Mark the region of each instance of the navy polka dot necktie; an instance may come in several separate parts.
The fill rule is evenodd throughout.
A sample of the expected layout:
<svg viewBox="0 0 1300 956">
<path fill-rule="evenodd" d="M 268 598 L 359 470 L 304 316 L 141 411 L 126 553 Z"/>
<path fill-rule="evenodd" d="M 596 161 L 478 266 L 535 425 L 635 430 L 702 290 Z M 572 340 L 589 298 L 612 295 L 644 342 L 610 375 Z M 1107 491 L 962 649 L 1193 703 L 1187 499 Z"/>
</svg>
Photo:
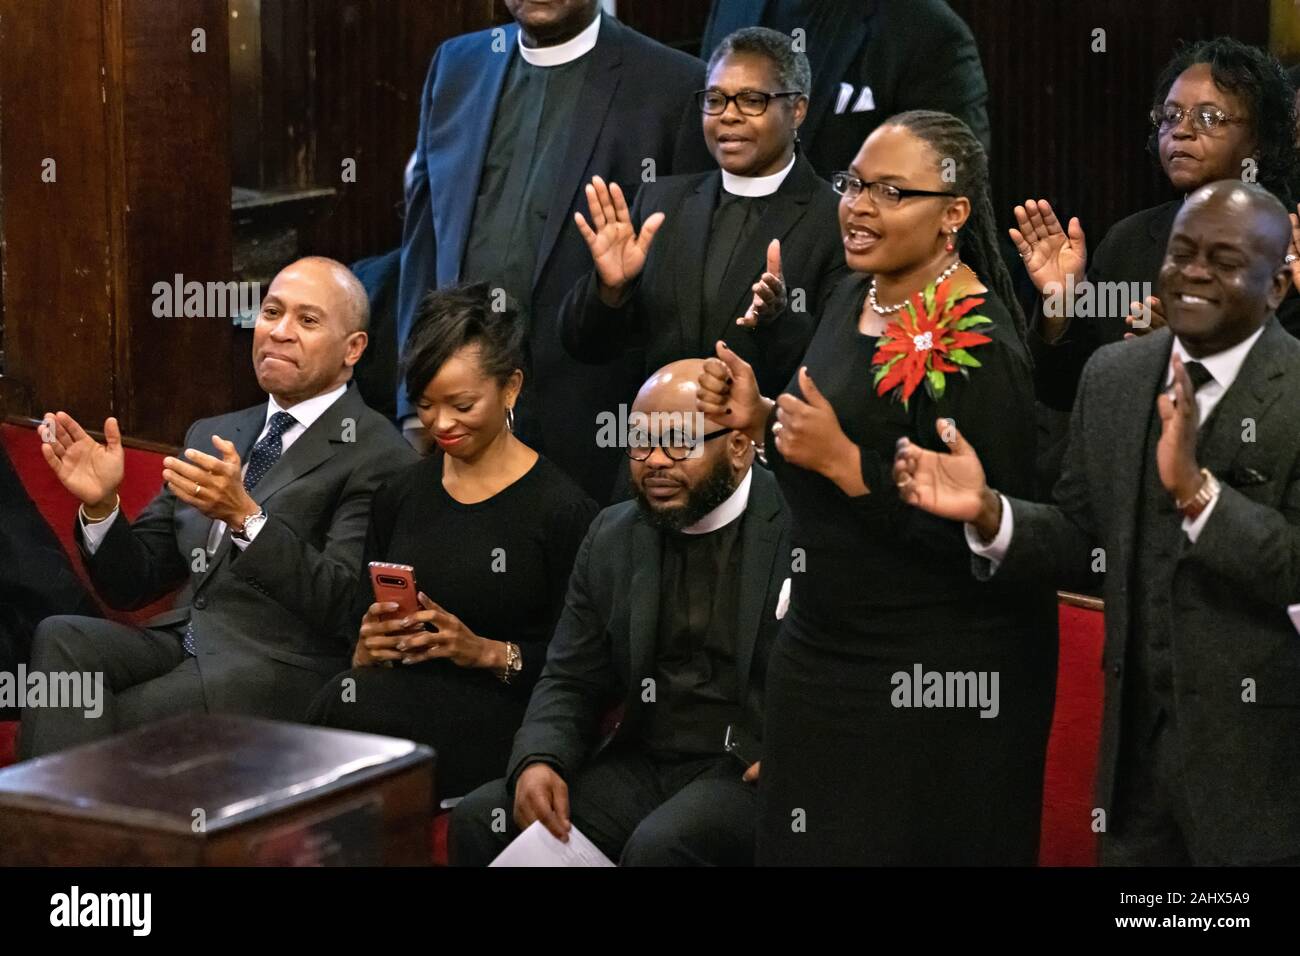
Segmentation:
<svg viewBox="0 0 1300 956">
<path fill-rule="evenodd" d="M 266 433 L 253 448 L 248 461 L 248 466 L 244 476 L 244 488 L 251 494 L 258 483 L 280 458 L 282 453 L 282 435 L 297 422 L 290 413 L 281 411 L 275 413 L 269 421 Z"/>
</svg>

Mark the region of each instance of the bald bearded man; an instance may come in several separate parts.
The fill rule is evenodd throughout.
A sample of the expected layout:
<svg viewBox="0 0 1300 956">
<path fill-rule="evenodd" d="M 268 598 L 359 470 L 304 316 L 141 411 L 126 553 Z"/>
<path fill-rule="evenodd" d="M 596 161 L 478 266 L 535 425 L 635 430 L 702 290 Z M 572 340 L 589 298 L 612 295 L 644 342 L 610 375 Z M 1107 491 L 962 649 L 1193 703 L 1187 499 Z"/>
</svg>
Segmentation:
<svg viewBox="0 0 1300 956">
<path fill-rule="evenodd" d="M 778 601 L 791 568 L 787 516 L 774 480 L 766 470 L 752 467 L 754 451 L 750 440 L 697 414 L 695 391 L 703 362 L 694 358 L 663 366 L 641 387 L 632 409 L 626 440 L 634 497 L 598 514 L 576 558 L 566 603 L 511 756 L 506 778 L 483 786 L 464 799 L 452 817 L 450 847 L 454 865 L 486 865 L 523 829 L 537 820 L 563 841 L 574 825 L 608 856 L 624 865 L 751 865 L 764 681 L 769 650 L 778 628 Z M 602 716 L 613 703 L 622 701 L 623 721 L 601 741 Z M 740 760 L 723 749 L 728 726 L 743 745 Z"/>
<path fill-rule="evenodd" d="M 343 632 L 359 568 L 372 495 L 387 476 L 417 457 L 388 421 L 367 407 L 349 381 L 367 342 L 368 306 L 364 288 L 344 265 L 315 256 L 290 264 L 276 276 L 264 297 L 254 331 L 252 356 L 257 380 L 270 399 L 250 409 L 199 421 L 187 433 L 183 455 L 164 459 L 163 489 L 133 523 L 120 514 L 117 491 L 124 477 L 124 459 L 118 423 L 108 418 L 100 444 L 65 412 L 45 416 L 51 436 L 42 453 L 59 480 L 81 503 L 74 531 L 92 581 L 105 602 L 119 609 L 139 609 L 181 586 L 174 608 L 139 628 L 74 615 L 46 618 L 34 636 L 30 671 L 103 675 L 102 714 L 74 707 L 28 707 L 19 739 L 23 758 L 36 757 L 175 714 L 207 711 L 299 720 L 327 678 L 346 668 L 353 637 Z"/>
</svg>

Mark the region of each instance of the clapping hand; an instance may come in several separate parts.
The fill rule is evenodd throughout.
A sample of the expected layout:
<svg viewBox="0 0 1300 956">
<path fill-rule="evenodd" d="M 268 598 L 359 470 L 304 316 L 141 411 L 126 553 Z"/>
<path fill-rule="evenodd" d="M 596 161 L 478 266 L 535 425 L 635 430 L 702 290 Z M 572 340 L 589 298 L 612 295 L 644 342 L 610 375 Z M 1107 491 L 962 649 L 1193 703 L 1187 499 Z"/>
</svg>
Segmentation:
<svg viewBox="0 0 1300 956">
<path fill-rule="evenodd" d="M 124 455 L 118 421 L 110 416 L 104 423 L 104 444 L 97 442 L 68 414 L 60 412 L 45 416 L 42 428 L 44 439 L 41 446 L 42 454 L 60 482 L 85 506 L 87 517 L 93 520 L 106 518 L 117 504 L 117 491 L 124 477 Z"/>
<path fill-rule="evenodd" d="M 779 315 L 787 306 L 787 292 L 782 273 L 780 240 L 774 238 L 768 246 L 766 261 L 766 270 L 752 288 L 753 300 L 745 315 L 736 320 L 737 324 L 750 329 Z"/>
<path fill-rule="evenodd" d="M 893 469 L 893 476 L 900 498 L 906 503 L 940 517 L 975 525 L 986 541 L 994 538 L 1000 516 L 1000 502 L 988 487 L 984 470 L 976 452 L 962 436 L 951 419 L 940 418 L 935 421 L 936 430 L 949 449 L 946 453 L 924 449 L 905 437 L 898 440 Z"/>
</svg>

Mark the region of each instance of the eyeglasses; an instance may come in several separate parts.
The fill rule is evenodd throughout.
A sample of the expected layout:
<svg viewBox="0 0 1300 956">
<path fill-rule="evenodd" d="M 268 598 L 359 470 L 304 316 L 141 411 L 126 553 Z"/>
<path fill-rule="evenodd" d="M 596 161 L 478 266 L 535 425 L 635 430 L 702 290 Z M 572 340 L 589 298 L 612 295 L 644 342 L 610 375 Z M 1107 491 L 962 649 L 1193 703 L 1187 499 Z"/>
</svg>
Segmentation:
<svg viewBox="0 0 1300 956">
<path fill-rule="evenodd" d="M 785 91 L 769 93 L 761 91 L 743 90 L 736 94 L 729 96 L 717 90 L 702 90 L 695 93 L 695 97 L 701 111 L 708 115 L 721 115 L 726 111 L 728 104 L 734 101 L 740 113 L 749 116 L 759 116 L 765 113 L 771 100 L 780 97 L 805 95 L 800 91 Z"/>
<path fill-rule="evenodd" d="M 864 182 L 847 171 L 833 174 L 831 181 L 834 190 L 846 198 L 850 203 L 855 201 L 865 188 L 876 205 L 897 207 L 902 199 L 915 196 L 941 196 L 954 197 L 958 194 L 951 192 L 900 188 L 884 182 Z"/>
<path fill-rule="evenodd" d="M 698 441 L 692 439 L 683 432 L 679 431 L 671 432 L 666 441 L 653 442 L 643 441 L 638 438 L 629 438 L 627 453 L 632 460 L 640 462 L 648 459 L 656 447 L 661 448 L 672 461 L 679 462 L 688 459 L 695 450 L 711 439 L 731 433 L 732 429 L 720 429 L 702 436 Z"/>
<path fill-rule="evenodd" d="M 1241 118 L 1232 117 L 1211 104 L 1200 104 L 1189 109 L 1170 104 L 1153 107 L 1149 115 L 1153 125 L 1164 131 L 1180 126 L 1186 116 L 1191 115 L 1193 128 L 1200 131 L 1210 132 L 1225 124 L 1241 122 Z"/>
</svg>

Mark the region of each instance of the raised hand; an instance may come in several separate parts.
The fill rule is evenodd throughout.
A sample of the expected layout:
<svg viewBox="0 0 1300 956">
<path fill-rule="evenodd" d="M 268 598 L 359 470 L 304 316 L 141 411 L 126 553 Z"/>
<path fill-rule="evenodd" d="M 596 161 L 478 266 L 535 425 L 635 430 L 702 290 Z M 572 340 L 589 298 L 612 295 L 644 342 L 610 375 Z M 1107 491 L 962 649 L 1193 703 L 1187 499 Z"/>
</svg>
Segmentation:
<svg viewBox="0 0 1300 956">
<path fill-rule="evenodd" d="M 1167 323 L 1163 306 L 1159 298 L 1149 295 L 1144 301 L 1132 301 L 1129 305 L 1129 313 L 1125 320 L 1132 330 L 1124 334 L 1124 339 L 1129 339 L 1139 337 L 1164 327 Z"/>
<path fill-rule="evenodd" d="M 773 239 L 767 249 L 766 270 L 752 288 L 754 295 L 750 306 L 745 315 L 736 320 L 737 324 L 752 329 L 760 323 L 779 315 L 787 307 L 787 293 L 782 274 L 780 240 Z"/>
<path fill-rule="evenodd" d="M 42 429 L 45 439 L 41 446 L 43 456 L 63 486 L 86 506 L 87 516 L 93 519 L 108 517 L 117 501 L 117 492 L 124 477 L 124 457 L 118 421 L 110 416 L 104 423 L 104 444 L 97 442 L 68 414 L 59 412 L 53 415 L 45 414 Z"/>
<path fill-rule="evenodd" d="M 774 440 L 778 451 L 787 462 L 830 478 L 847 494 L 856 497 L 869 491 L 862 479 L 859 451 L 843 431 L 833 407 L 803 366 L 797 374 L 803 400 L 788 392 L 777 397 L 777 420 L 773 427 Z"/>
<path fill-rule="evenodd" d="M 1175 355 L 1172 361 L 1174 372 L 1174 387 L 1161 393 L 1157 400 L 1162 429 L 1157 448 L 1157 466 L 1162 485 L 1175 501 L 1185 501 L 1193 497 L 1201 485 L 1202 479 L 1196 459 L 1196 450 L 1199 413 L 1191 380 L 1181 359 Z"/>
<path fill-rule="evenodd" d="M 755 442 L 762 442 L 767 419 L 772 403 L 761 395 L 752 367 L 720 341 L 716 343 L 716 357 L 705 360 L 702 372 L 697 383 L 697 410 L 722 425 L 743 432 Z"/>
<path fill-rule="evenodd" d="M 233 443 L 219 436 L 212 436 L 213 447 L 221 454 L 220 458 L 192 449 L 185 449 L 183 460 L 170 456 L 164 458 L 163 478 L 176 498 L 216 521 L 222 521 L 235 530 L 242 530 L 245 519 L 259 512 L 259 507 L 246 490 L 243 483 L 241 459 Z"/>
<path fill-rule="evenodd" d="M 609 305 L 619 304 L 628 283 L 641 273 L 652 242 L 665 217 L 663 213 L 657 212 L 646 218 L 638 235 L 632 224 L 628 206 L 621 189 L 617 183 L 606 184 L 598 175 L 585 188 L 592 224 L 579 212 L 575 212 L 575 223 L 589 248 L 600 285 L 601 298 Z"/>
<path fill-rule="evenodd" d="M 946 519 L 977 524 L 990 496 L 983 467 L 975 451 L 962 436 L 951 419 L 940 418 L 935 421 L 936 430 L 949 449 L 947 453 L 931 451 L 916 445 L 905 437 L 898 441 L 893 469 L 893 477 L 901 499 L 908 504 Z"/>
<path fill-rule="evenodd" d="M 1041 292 L 1051 283 L 1057 283 L 1063 291 L 1068 276 L 1072 276 L 1076 287 L 1086 275 L 1087 253 L 1085 235 L 1077 218 L 1069 219 L 1068 232 L 1063 229 L 1048 201 L 1031 199 L 1015 207 L 1014 212 L 1018 228 L 1010 228 L 1009 233 L 1035 287 Z"/>
<path fill-rule="evenodd" d="M 1288 247 L 1286 258 L 1293 285 L 1296 289 L 1300 291 L 1300 216 L 1292 212 L 1289 216 L 1291 223 L 1291 241 Z M 1300 213 L 1300 205 L 1297 205 L 1297 212 Z"/>
</svg>

